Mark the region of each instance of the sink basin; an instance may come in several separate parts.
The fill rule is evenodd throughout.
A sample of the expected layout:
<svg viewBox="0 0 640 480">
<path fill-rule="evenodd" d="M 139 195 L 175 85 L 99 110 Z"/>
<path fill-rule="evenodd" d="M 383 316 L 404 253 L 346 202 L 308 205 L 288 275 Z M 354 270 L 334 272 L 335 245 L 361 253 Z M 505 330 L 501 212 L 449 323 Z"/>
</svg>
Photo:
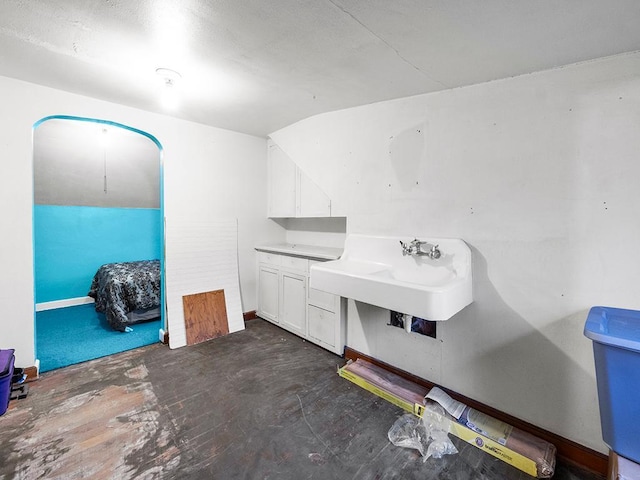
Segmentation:
<svg viewBox="0 0 640 480">
<path fill-rule="evenodd" d="M 433 321 L 447 320 L 472 302 L 471 251 L 464 241 L 457 239 L 431 238 L 419 238 L 433 245 L 439 245 L 440 258 L 433 259 L 428 256 L 402 255 L 401 241 L 408 242 L 413 239 L 406 237 L 388 237 L 351 234 L 346 239 L 344 252 L 339 260 L 314 264 L 310 270 L 310 287 L 391 310 Z"/>
</svg>

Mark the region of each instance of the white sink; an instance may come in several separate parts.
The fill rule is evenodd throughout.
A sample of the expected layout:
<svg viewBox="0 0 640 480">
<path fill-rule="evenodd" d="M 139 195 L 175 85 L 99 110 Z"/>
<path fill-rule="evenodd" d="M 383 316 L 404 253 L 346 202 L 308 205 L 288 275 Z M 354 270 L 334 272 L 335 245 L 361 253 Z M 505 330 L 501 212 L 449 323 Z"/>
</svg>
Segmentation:
<svg viewBox="0 0 640 480">
<path fill-rule="evenodd" d="M 400 241 L 409 243 L 413 238 L 354 235 L 347 236 L 344 252 L 339 260 L 314 264 L 310 271 L 310 286 L 316 289 L 432 321 L 447 320 L 473 301 L 472 290 L 471 251 L 464 241 L 457 239 L 431 238 L 419 238 L 431 245 L 439 245 L 441 257 L 434 260 L 428 256 L 407 255 L 403 257 Z"/>
</svg>

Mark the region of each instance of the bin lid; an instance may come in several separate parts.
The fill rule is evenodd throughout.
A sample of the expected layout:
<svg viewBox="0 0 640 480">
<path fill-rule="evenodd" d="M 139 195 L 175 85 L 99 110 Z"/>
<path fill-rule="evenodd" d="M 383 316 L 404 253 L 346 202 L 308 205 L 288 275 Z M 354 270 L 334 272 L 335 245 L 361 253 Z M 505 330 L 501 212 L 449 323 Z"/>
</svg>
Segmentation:
<svg viewBox="0 0 640 480">
<path fill-rule="evenodd" d="M 14 349 L 6 349 L 4 350 L 0 350 L 0 377 L 5 376 L 8 374 L 11 368 L 11 361 L 14 355 Z"/>
<path fill-rule="evenodd" d="M 590 309 L 584 328 L 584 335 L 596 342 L 604 344 L 640 352 L 640 311 L 609 307 L 595 306 Z"/>
</svg>

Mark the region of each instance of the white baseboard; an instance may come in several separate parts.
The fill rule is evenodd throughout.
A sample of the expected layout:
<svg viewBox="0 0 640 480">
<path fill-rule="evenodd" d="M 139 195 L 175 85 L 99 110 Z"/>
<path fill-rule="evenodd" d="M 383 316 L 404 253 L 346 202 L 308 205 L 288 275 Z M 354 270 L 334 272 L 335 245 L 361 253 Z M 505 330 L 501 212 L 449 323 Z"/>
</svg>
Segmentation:
<svg viewBox="0 0 640 480">
<path fill-rule="evenodd" d="M 47 302 L 37 303 L 35 307 L 36 312 L 48 310 L 68 307 L 81 305 L 94 303 L 96 301 L 91 297 L 87 296 L 85 297 L 79 297 L 59 300 Z"/>
</svg>

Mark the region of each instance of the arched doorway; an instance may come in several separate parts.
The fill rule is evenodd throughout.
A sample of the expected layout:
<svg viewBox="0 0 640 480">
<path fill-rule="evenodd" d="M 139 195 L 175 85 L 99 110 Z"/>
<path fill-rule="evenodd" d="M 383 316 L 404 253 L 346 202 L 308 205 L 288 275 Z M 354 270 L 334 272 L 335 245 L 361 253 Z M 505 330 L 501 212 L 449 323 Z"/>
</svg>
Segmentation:
<svg viewBox="0 0 640 480">
<path fill-rule="evenodd" d="M 162 147 L 156 138 L 146 132 L 111 121 L 71 116 L 49 116 L 35 123 L 33 136 L 34 188 L 33 222 L 36 317 L 35 333 L 36 353 L 42 372 L 159 341 L 159 330 L 164 330 L 164 250 L 162 176 Z M 157 312 L 141 308 L 129 311 L 134 306 L 128 299 L 122 323 L 115 323 L 108 307 L 96 312 L 103 305 L 89 296 L 98 272 L 103 265 L 129 265 L 136 263 L 154 266 L 159 276 Z M 152 289 L 149 283 L 138 290 Z M 128 333 L 121 332 L 125 321 Z"/>
</svg>

